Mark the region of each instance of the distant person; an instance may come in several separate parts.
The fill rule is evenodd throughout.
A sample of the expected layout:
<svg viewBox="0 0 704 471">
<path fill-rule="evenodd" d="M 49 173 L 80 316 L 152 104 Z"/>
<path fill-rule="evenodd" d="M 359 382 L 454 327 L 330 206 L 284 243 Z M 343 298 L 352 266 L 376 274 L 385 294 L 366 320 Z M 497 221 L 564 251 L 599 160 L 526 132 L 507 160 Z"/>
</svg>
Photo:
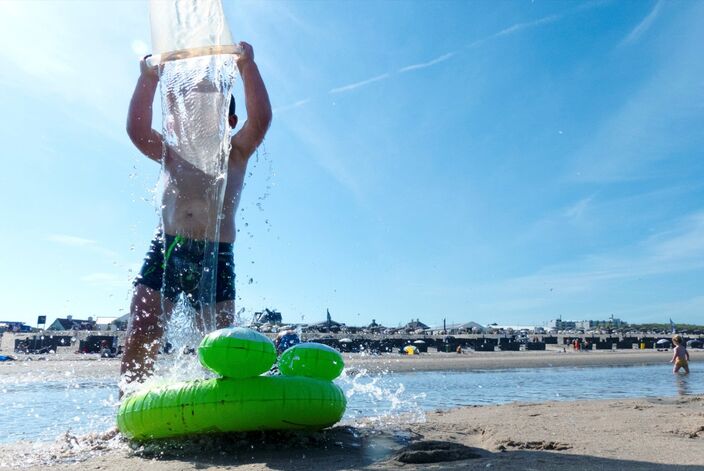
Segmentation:
<svg viewBox="0 0 704 471">
<path fill-rule="evenodd" d="M 210 225 L 206 212 L 209 203 L 206 199 L 203 173 L 191 166 L 168 145 L 161 134 L 152 128 L 152 106 L 159 79 L 158 71 L 148 66 L 145 57 L 140 63 L 140 74 L 128 109 L 127 132 L 134 145 L 147 157 L 162 165 L 169 180 L 164 188 L 161 223 L 147 253 L 143 266 L 135 281 L 130 310 L 130 318 L 121 367 L 121 374 L 126 382 L 142 381 L 151 374 L 170 311 L 182 293 L 198 312 L 202 307 L 191 293 L 198 293 L 197 286 L 201 270 L 207 231 Z M 220 220 L 220 230 L 217 260 L 217 286 L 214 294 L 218 328 L 230 326 L 234 322 L 235 308 L 235 280 L 233 246 L 235 239 L 235 214 L 240 198 L 249 158 L 263 140 L 271 122 L 272 112 L 267 92 L 256 63 L 252 46 L 241 42 L 242 53 L 237 57 L 237 65 L 244 89 L 247 120 L 242 127 L 230 140 L 227 182 Z M 230 99 L 228 117 L 229 127 L 234 130 L 238 120 L 236 113 L 234 98 Z M 162 301 L 166 312 L 162 313 Z"/>
<path fill-rule="evenodd" d="M 679 372 L 680 368 L 684 368 L 685 374 L 689 374 L 689 369 L 688 365 L 689 359 L 689 354 L 684 344 L 681 336 L 678 334 L 672 337 L 672 341 L 675 346 L 672 359 L 671 359 L 670 363 L 674 363 L 673 372 L 675 374 Z"/>
<path fill-rule="evenodd" d="M 115 355 L 113 353 L 111 348 L 106 340 L 102 340 L 104 341 L 101 341 L 100 352 L 101 358 L 114 358 Z"/>
</svg>

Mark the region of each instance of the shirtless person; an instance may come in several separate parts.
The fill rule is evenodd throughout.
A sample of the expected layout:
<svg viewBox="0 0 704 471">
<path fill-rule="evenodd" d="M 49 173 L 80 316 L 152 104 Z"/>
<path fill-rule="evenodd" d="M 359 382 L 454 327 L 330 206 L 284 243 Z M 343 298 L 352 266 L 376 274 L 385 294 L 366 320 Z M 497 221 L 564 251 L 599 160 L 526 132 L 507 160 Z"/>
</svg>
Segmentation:
<svg viewBox="0 0 704 471">
<path fill-rule="evenodd" d="M 140 64 L 141 72 L 129 106 L 127 125 L 127 132 L 134 145 L 146 156 L 160 164 L 164 157 L 164 168 L 168 178 L 162 202 L 162 226 L 152 242 L 143 266 L 135 281 L 130 311 L 130 318 L 120 372 L 127 382 L 142 381 L 151 373 L 164 331 L 165 317 L 162 313 L 162 283 L 164 296 L 163 303 L 167 315 L 182 292 L 197 310 L 204 309 L 199 303 L 203 291 L 196 293 L 197 286 L 185 286 L 194 281 L 198 285 L 205 247 L 215 248 L 214 244 L 206 242 L 210 224 L 214 222 L 210 216 L 205 184 L 213 179 L 203 178 L 204 173 L 191 166 L 166 144 L 161 134 L 152 129 L 152 106 L 159 78 L 158 72 L 146 64 L 145 57 Z M 239 202 L 248 160 L 263 140 L 271 122 L 272 114 L 267 92 L 254 59 L 252 45 L 241 42 L 242 53 L 237 57 L 237 66 L 243 82 L 247 115 L 247 120 L 242 127 L 231 139 L 231 148 L 227 165 L 227 181 L 222 211 L 220 215 L 220 243 L 217 248 L 217 277 L 214 297 L 218 329 L 231 325 L 234 319 L 235 305 L 233 245 L 235 240 L 235 213 Z M 231 128 L 235 128 L 237 121 L 233 97 L 229 109 L 228 121 Z"/>
</svg>

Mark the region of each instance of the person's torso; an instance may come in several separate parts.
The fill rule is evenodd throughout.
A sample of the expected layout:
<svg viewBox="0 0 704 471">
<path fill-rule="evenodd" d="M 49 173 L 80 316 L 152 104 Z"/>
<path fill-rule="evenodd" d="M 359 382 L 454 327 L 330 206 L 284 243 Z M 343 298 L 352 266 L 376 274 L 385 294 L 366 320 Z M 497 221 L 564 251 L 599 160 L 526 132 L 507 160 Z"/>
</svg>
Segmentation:
<svg viewBox="0 0 704 471">
<path fill-rule="evenodd" d="M 173 152 L 167 152 L 164 163 L 165 179 L 161 203 L 163 228 L 166 234 L 185 236 L 197 240 L 213 240 L 215 233 L 215 227 L 219 215 L 219 242 L 234 242 L 236 234 L 235 215 L 240 198 L 247 164 L 246 159 L 228 158 L 226 183 L 220 178 L 205 173 L 181 158 Z"/>
<path fill-rule="evenodd" d="M 686 348 L 685 348 L 682 346 L 677 346 L 675 349 L 675 353 L 679 359 L 683 360 L 686 359 Z"/>
</svg>

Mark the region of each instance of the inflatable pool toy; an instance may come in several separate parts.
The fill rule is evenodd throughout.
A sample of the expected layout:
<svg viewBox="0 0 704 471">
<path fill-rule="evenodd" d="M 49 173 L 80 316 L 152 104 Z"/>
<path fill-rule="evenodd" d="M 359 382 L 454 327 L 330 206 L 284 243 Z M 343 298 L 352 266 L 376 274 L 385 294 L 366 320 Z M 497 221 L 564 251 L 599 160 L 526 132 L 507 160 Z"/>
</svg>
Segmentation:
<svg viewBox="0 0 704 471">
<path fill-rule="evenodd" d="M 225 377 L 236 378 L 243 378 L 257 376 L 269 370 L 276 360 L 276 351 L 272 342 L 265 336 L 251 329 L 239 328 L 233 328 L 215 331 L 209 334 L 203 339 L 198 349 L 198 353 L 201 364 L 212 371 Z"/>
<path fill-rule="evenodd" d="M 231 328 L 216 331 L 205 337 L 199 348 L 199 358 L 206 367 L 226 377 L 184 382 L 141 391 L 125 399 L 119 408 L 117 415 L 118 428 L 122 434 L 134 440 L 164 438 L 194 434 L 262 430 L 319 429 L 331 426 L 340 420 L 346 408 L 346 399 L 341 389 L 331 381 L 341 372 L 344 365 L 340 354 L 327 346 L 311 343 L 297 345 L 283 353 L 280 362 L 281 376 L 258 376 L 256 372 L 269 369 L 276 359 L 268 354 L 275 347 L 268 338 L 249 329 Z M 223 371 L 234 373 L 237 377 L 227 377 Z"/>
<path fill-rule="evenodd" d="M 302 343 L 294 346 L 283 352 L 279 361 L 279 369 L 282 375 L 291 376 L 303 376 L 331 381 L 340 375 L 344 367 L 340 353 L 328 346 L 316 343 Z"/>
</svg>

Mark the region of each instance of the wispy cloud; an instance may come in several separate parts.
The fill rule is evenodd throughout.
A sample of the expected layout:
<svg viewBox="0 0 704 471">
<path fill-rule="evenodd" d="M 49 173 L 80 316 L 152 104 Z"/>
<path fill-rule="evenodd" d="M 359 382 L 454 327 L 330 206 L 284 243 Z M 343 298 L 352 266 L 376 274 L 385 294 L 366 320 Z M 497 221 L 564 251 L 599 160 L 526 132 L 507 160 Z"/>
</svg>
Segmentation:
<svg viewBox="0 0 704 471">
<path fill-rule="evenodd" d="M 99 272 L 98 272 L 85 275 L 80 278 L 81 281 L 92 286 L 106 286 L 110 287 L 121 286 L 125 286 L 130 281 L 125 277 L 113 273 Z"/>
<path fill-rule="evenodd" d="M 662 0 L 658 0 L 648 14 L 623 40 L 620 45 L 623 46 L 635 42 L 652 26 L 660 12 L 662 5 Z"/>
<path fill-rule="evenodd" d="M 468 309 L 476 319 L 524 319 L 529 318 L 544 319 L 548 315 L 600 315 L 599 310 L 608 313 L 621 313 L 617 308 L 638 310 L 638 317 L 643 317 L 642 313 L 652 313 L 661 312 L 652 305 L 644 306 L 642 299 L 629 299 L 626 293 L 639 283 L 649 286 L 674 275 L 683 276 L 692 276 L 704 270 L 704 207 L 673 222 L 670 229 L 642 239 L 638 242 L 573 258 L 563 263 L 545 265 L 524 276 L 514 276 L 478 284 L 457 284 L 445 283 L 439 287 L 446 299 L 464 299 Z M 657 299 L 669 299 L 671 303 L 685 302 L 675 294 L 663 291 Z M 689 305 L 689 318 L 694 318 L 694 313 Z M 663 289 L 669 284 L 663 281 Z"/>
<path fill-rule="evenodd" d="M 315 118 L 295 120 L 289 120 L 287 123 L 290 129 L 305 146 L 318 164 L 324 169 L 339 183 L 353 194 L 359 199 L 363 198 L 362 188 L 349 163 L 338 157 L 339 152 L 338 145 L 335 139 L 330 137 L 323 130 L 326 126 L 319 126 L 311 125 Z"/>
<path fill-rule="evenodd" d="M 704 312 L 704 296 L 695 296 L 690 298 L 682 299 L 651 305 L 614 310 L 614 315 L 622 319 L 635 318 L 642 319 L 643 322 L 662 322 L 668 318 L 672 318 L 675 323 L 683 322 L 687 322 L 687 319 L 700 319 L 701 313 Z"/>
<path fill-rule="evenodd" d="M 518 33 L 524 30 L 555 22 L 562 18 L 562 15 L 551 15 L 534 21 L 515 24 L 485 38 L 473 42 L 466 47 L 471 48 L 476 47 L 489 40 Z M 391 77 L 392 73 L 386 73 L 361 81 L 331 89 L 328 93 L 333 94 L 348 92 L 375 82 L 387 79 Z M 404 73 L 429 67 L 446 61 L 456 55 L 458 51 L 453 51 L 441 55 L 427 62 L 418 63 L 405 66 L 399 69 L 397 73 Z"/>
<path fill-rule="evenodd" d="M 555 22 L 561 19 L 563 15 L 551 15 L 529 22 L 524 22 L 515 24 L 496 33 L 493 37 L 499 37 L 514 34 L 523 30 L 532 28 Z"/>
<path fill-rule="evenodd" d="M 501 30 L 484 38 L 479 39 L 472 42 L 465 47 L 470 48 L 474 48 L 486 42 L 500 37 L 507 36 L 518 33 L 527 29 L 538 27 L 547 24 L 553 23 L 559 20 L 564 16 L 561 15 L 549 15 L 551 16 L 544 17 L 534 21 L 518 23 Z"/>
<path fill-rule="evenodd" d="M 506 280 L 500 283 L 501 289 L 519 293 L 534 292 L 548 288 L 568 293 L 573 293 L 588 290 L 601 283 L 681 272 L 704 268 L 704 211 L 699 211 L 682 218 L 671 230 L 654 235 L 633 246 L 631 253 L 627 254 L 621 249 L 615 252 L 600 253 L 587 256 L 568 264 L 546 267 L 533 275 Z"/>
<path fill-rule="evenodd" d="M 52 234 L 46 237 L 46 240 L 65 246 L 69 247 L 82 248 L 102 255 L 108 258 L 117 259 L 119 255 L 114 251 L 103 247 L 94 240 L 72 235 L 62 234 Z"/>
<path fill-rule="evenodd" d="M 415 64 L 403 67 L 398 72 L 402 73 L 406 72 L 425 68 L 430 67 L 437 64 L 445 61 L 449 59 L 454 56 L 457 52 L 449 52 L 438 57 L 430 61 L 422 63 Z"/>
<path fill-rule="evenodd" d="M 581 220 L 581 219 L 585 212 L 587 212 L 590 206 L 596 195 L 594 194 L 587 197 L 581 199 L 571 206 L 565 210 L 564 214 L 569 220 L 576 221 Z"/>
<path fill-rule="evenodd" d="M 657 176 L 656 162 L 674 158 L 700 148 L 703 141 L 698 129 L 692 123 L 702 116 L 704 93 L 701 78 L 704 73 L 704 63 L 701 59 L 701 45 L 704 40 L 704 31 L 701 27 L 701 20 L 704 10 L 702 4 L 694 2 L 689 13 L 667 27 L 678 34 L 664 34 L 659 37 L 663 49 L 671 51 L 666 55 L 652 57 L 654 73 L 647 77 L 626 96 L 622 104 L 610 110 L 592 133 L 593 137 L 574 154 L 568 178 L 572 180 L 591 182 L 613 182 L 635 180 Z"/>
<path fill-rule="evenodd" d="M 61 234 L 52 234 L 47 237 L 47 240 L 63 245 L 77 247 L 95 246 L 97 241 L 76 236 Z"/>
<path fill-rule="evenodd" d="M 276 107 L 271 111 L 275 114 L 291 110 L 305 105 L 311 101 L 310 98 L 306 98 L 287 105 L 285 105 L 278 107 Z"/>
<path fill-rule="evenodd" d="M 390 77 L 392 75 L 389 73 L 385 73 L 380 75 L 364 80 L 350 84 L 335 88 L 331 89 L 328 93 L 335 94 L 347 92 L 367 85 L 379 81 L 384 80 Z"/>
</svg>

